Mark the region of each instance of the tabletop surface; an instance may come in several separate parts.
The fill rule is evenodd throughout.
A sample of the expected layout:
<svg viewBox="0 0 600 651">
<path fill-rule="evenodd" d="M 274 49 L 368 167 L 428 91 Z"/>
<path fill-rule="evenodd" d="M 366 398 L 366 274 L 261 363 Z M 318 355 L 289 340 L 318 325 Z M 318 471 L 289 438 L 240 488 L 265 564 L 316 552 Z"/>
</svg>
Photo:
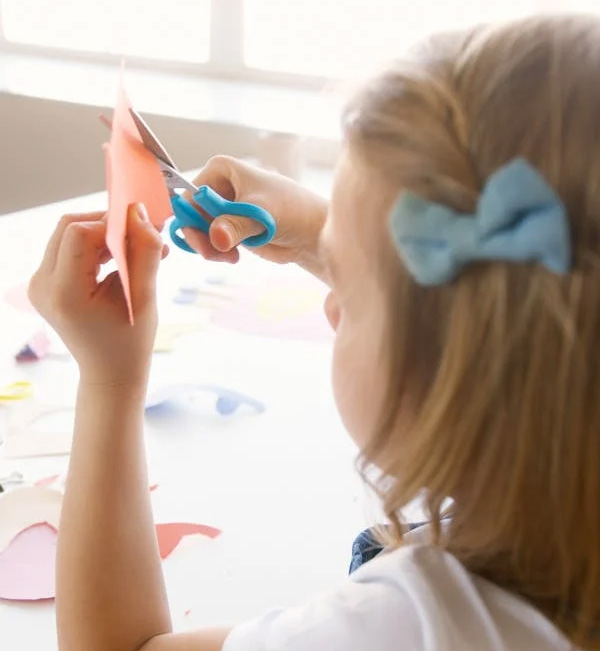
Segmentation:
<svg viewBox="0 0 600 651">
<path fill-rule="evenodd" d="M 245 253 L 237 266 L 212 263 L 174 248 L 160 270 L 159 285 L 160 320 L 163 327 L 188 330 L 173 341 L 171 352 L 154 353 L 150 385 L 153 390 L 181 384 L 220 385 L 256 398 L 267 406 L 261 415 L 243 407 L 229 417 L 217 414 L 209 396 L 146 416 L 146 435 L 151 483 L 159 484 L 151 496 L 157 522 L 192 521 L 218 527 L 224 533 L 215 540 L 195 536 L 184 540 L 163 565 L 176 630 L 239 622 L 271 607 L 296 604 L 345 580 L 353 537 L 375 516 L 354 468 L 356 449 L 344 431 L 336 411 L 330 385 L 331 341 L 319 316 L 312 315 L 311 326 L 320 336 L 282 338 L 244 330 L 257 316 L 244 317 L 244 309 L 271 310 L 272 319 L 304 309 L 314 311 L 314 301 L 323 297 L 326 290 L 295 267 L 276 267 Z M 33 383 L 34 397 L 15 406 L 0 406 L 0 434 L 6 434 L 15 410 L 32 410 L 40 406 L 73 406 L 77 375 L 75 363 L 64 353 L 28 364 L 15 364 L 14 353 L 43 325 L 37 315 L 16 308 L 4 298 L 29 278 L 41 256 L 47 238 L 62 213 L 104 208 L 106 199 L 100 194 L 0 217 L 0 384 L 27 378 Z M 0 647 L 15 650 L 49 651 L 56 648 L 52 602 L 0 602 Z M 4 459 L 0 444 L 0 477 L 16 469 L 32 482 L 44 476 L 65 473 L 68 456 Z M 216 324 L 210 316 L 235 294 L 238 300 L 273 289 L 273 284 L 281 283 L 279 294 L 261 307 L 246 307 L 225 326 Z M 219 280 L 204 306 L 180 305 L 173 300 L 183 286 L 204 287 Z M 72 416 L 68 410 L 45 427 L 69 429 Z M 239 328 L 229 327 L 237 317 Z"/>
</svg>

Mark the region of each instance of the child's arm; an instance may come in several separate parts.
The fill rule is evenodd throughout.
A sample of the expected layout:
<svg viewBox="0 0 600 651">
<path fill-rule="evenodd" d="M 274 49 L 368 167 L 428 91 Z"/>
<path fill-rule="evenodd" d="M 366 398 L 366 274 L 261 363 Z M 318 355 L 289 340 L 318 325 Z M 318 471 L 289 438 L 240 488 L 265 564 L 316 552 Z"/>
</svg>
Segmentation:
<svg viewBox="0 0 600 651">
<path fill-rule="evenodd" d="M 130 327 L 118 277 L 114 274 L 98 285 L 96 279 L 99 262 L 107 256 L 104 246 L 105 224 L 100 215 L 64 218 L 49 242 L 43 262 L 30 283 L 30 299 L 60 334 L 79 364 L 80 378 L 73 446 L 60 526 L 57 555 L 57 593 L 56 602 L 59 648 L 63 651 L 135 651 L 141 649 L 219 651 L 228 631 L 219 631 L 190 637 L 170 635 L 171 625 L 151 511 L 143 439 L 143 405 L 156 324 L 155 278 L 163 246 L 156 231 L 130 211 L 128 218 L 128 254 L 135 325 Z"/>
<path fill-rule="evenodd" d="M 81 384 L 78 396 L 75 436 L 59 534 L 57 588 L 57 622 L 61 651 L 81 650 L 166 651 L 220 651 L 228 631 L 223 630 L 187 635 L 170 634 L 171 626 L 150 504 L 142 428 L 144 385 L 129 387 L 125 399 L 121 387 L 100 388 Z"/>
</svg>

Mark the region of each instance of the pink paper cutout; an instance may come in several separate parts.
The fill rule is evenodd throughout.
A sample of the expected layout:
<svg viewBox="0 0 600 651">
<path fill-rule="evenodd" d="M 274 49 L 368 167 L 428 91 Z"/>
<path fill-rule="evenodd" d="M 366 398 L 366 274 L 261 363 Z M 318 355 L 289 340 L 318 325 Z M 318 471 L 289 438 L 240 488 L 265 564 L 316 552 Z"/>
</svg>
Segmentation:
<svg viewBox="0 0 600 651">
<path fill-rule="evenodd" d="M 37 523 L 19 532 L 0 554 L 0 600 L 23 601 L 35 601 L 55 598 L 55 568 L 57 533 L 56 529 L 48 523 Z M 195 534 L 201 534 L 213 539 L 222 534 L 220 530 L 203 524 L 185 523 L 166 523 L 155 525 L 161 559 L 166 559 L 175 549 L 183 537 Z"/>
<path fill-rule="evenodd" d="M 172 213 L 169 196 L 159 165 L 154 155 L 147 150 L 143 143 L 134 121 L 129 112 L 130 104 L 124 88 L 121 76 L 117 97 L 117 102 L 113 116 L 110 143 L 105 146 L 107 187 L 109 195 L 109 209 L 107 215 L 106 244 L 116 263 L 126 299 L 130 322 L 134 323 L 126 249 L 127 211 L 129 206 L 136 203 L 141 203 L 145 205 L 150 221 L 160 230 L 166 220 Z"/>
<path fill-rule="evenodd" d="M 24 312 L 35 313 L 37 312 L 29 300 L 27 294 L 27 285 L 19 285 L 7 291 L 4 297 L 6 302 L 14 308 Z"/>
<path fill-rule="evenodd" d="M 0 599 L 19 601 L 34 601 L 55 598 L 55 563 L 57 532 L 53 527 L 46 523 L 40 523 L 32 526 L 22 531 L 14 538 L 6 549 L 0 553 Z"/>
<path fill-rule="evenodd" d="M 211 538 L 216 538 L 222 533 L 220 530 L 206 525 L 200 524 L 176 522 L 172 523 L 156 524 L 155 526 L 159 547 L 159 551 L 161 559 L 166 559 L 173 551 L 177 546 L 183 537 L 194 534 L 201 534 Z"/>
</svg>

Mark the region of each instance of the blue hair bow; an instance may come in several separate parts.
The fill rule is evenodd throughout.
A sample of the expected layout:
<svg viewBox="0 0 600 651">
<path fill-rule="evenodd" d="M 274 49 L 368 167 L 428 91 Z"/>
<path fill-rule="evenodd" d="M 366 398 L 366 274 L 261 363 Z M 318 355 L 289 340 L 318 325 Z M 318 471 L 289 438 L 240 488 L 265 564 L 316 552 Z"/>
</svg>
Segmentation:
<svg viewBox="0 0 600 651">
<path fill-rule="evenodd" d="M 394 242 L 409 272 L 420 285 L 440 285 L 453 280 L 464 266 L 475 261 L 499 260 L 516 262 L 537 261 L 554 273 L 563 274 L 568 272 L 571 264 L 571 252 L 568 219 L 564 205 L 546 180 L 524 159 L 515 159 L 490 176 L 481 195 L 474 215 L 462 215 L 446 206 L 431 202 L 409 192 L 403 193 L 393 208 L 390 219 L 390 227 Z"/>
</svg>

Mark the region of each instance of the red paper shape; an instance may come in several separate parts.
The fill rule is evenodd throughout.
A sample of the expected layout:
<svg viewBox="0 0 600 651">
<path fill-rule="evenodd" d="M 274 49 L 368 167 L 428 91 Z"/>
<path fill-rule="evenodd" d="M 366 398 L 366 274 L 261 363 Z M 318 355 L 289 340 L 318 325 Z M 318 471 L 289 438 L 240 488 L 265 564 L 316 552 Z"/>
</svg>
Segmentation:
<svg viewBox="0 0 600 651">
<path fill-rule="evenodd" d="M 201 534 L 214 539 L 219 536 L 222 532 L 218 529 L 202 524 L 176 522 L 172 523 L 157 524 L 155 525 L 159 547 L 160 557 L 164 560 L 170 555 L 177 546 L 183 537 L 194 534 Z"/>
<path fill-rule="evenodd" d="M 121 75 L 116 104 L 113 116 L 110 143 L 105 145 L 107 186 L 109 197 L 109 209 L 107 215 L 106 244 L 116 263 L 121 280 L 128 308 L 130 323 L 134 322 L 126 248 L 127 226 L 127 211 L 129 206 L 136 203 L 142 203 L 146 208 L 150 221 L 160 230 L 166 220 L 172 213 L 169 195 L 160 167 L 155 157 L 144 145 L 130 112 L 130 104 L 123 86 L 123 80 Z"/>
<path fill-rule="evenodd" d="M 32 526 L 20 532 L 0 554 L 0 599 L 16 601 L 34 601 L 55 598 L 55 561 L 57 533 L 53 527 L 46 523 L 41 523 Z"/>
</svg>

